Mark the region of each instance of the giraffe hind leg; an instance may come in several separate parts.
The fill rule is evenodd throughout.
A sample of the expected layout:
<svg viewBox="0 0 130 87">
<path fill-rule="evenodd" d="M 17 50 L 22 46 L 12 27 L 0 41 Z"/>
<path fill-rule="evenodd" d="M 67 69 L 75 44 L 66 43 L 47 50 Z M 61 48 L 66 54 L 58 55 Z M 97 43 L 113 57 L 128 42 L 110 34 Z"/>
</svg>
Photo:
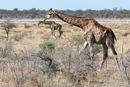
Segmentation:
<svg viewBox="0 0 130 87">
<path fill-rule="evenodd" d="M 103 44 L 103 61 L 101 65 L 101 69 L 102 68 L 105 61 L 108 56 L 108 46 L 105 44 Z"/>
<path fill-rule="evenodd" d="M 61 30 L 62 26 L 57 27 L 60 29 L 58 29 L 59 31 L 59 39 L 61 37 L 62 31 Z"/>
<path fill-rule="evenodd" d="M 106 41 L 107 46 L 111 48 L 112 52 L 114 55 L 115 56 L 118 67 L 119 71 L 120 70 L 119 61 L 118 63 L 117 53 L 114 46 L 114 39 L 108 38 L 107 39 L 107 43 Z"/>
<path fill-rule="evenodd" d="M 113 44 L 110 46 L 110 47 L 113 53 L 117 63 L 119 71 L 120 69 L 120 67 L 119 62 L 117 56 L 117 51 L 116 53 L 115 48 Z"/>
</svg>

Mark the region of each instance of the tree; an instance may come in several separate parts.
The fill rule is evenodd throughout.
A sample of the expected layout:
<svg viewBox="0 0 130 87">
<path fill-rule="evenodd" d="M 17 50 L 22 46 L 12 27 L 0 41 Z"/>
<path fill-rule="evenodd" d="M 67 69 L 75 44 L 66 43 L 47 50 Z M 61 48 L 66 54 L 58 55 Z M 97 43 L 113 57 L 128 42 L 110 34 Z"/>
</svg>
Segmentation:
<svg viewBox="0 0 130 87">
<path fill-rule="evenodd" d="M 24 13 L 28 13 L 28 10 L 23 10 Z"/>
<path fill-rule="evenodd" d="M 36 8 L 33 8 L 29 10 L 29 12 L 33 12 L 36 11 Z"/>
<path fill-rule="evenodd" d="M 14 28 L 15 26 L 16 28 L 16 25 L 12 23 L 10 23 L 10 19 L 6 19 L 6 21 L 1 24 L 2 27 L 5 31 L 7 35 L 7 42 L 8 40 L 8 35 L 10 31 L 10 29 Z"/>
<path fill-rule="evenodd" d="M 18 8 L 15 8 L 14 7 L 13 12 L 17 12 L 18 10 Z"/>
</svg>

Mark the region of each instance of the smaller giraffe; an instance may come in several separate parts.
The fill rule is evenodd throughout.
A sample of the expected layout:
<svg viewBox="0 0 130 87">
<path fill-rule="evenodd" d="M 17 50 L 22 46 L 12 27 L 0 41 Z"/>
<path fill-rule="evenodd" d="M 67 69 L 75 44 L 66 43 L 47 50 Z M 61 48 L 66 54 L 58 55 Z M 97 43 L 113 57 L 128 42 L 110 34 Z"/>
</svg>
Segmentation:
<svg viewBox="0 0 130 87">
<path fill-rule="evenodd" d="M 53 34 L 56 39 L 55 32 L 53 31 L 58 30 L 59 32 L 59 39 L 61 37 L 62 31 L 61 30 L 62 26 L 60 24 L 56 23 L 53 21 L 39 21 L 38 23 L 38 27 L 41 23 L 45 24 L 50 25 L 50 26 L 52 32 L 52 36 Z"/>
</svg>

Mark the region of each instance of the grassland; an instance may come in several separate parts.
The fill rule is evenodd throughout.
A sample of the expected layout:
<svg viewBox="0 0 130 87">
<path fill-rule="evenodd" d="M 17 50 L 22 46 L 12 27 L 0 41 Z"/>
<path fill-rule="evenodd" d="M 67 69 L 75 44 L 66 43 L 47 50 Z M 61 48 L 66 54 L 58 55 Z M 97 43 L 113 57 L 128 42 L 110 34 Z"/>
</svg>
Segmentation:
<svg viewBox="0 0 130 87">
<path fill-rule="evenodd" d="M 129 71 L 130 65 L 129 67 L 130 61 L 129 63 L 130 53 L 130 23 L 112 23 L 102 22 L 101 24 L 112 29 L 114 32 L 117 38 L 115 45 L 116 50 L 118 54 L 118 59 L 120 63 L 121 70 L 118 70 L 117 66 L 116 61 L 110 49 L 107 61 L 107 69 L 105 63 L 104 66 L 102 70 L 99 70 L 102 60 L 102 50 L 101 45 L 95 45 L 94 48 L 94 64 L 92 67 L 90 58 L 88 49 L 87 49 L 83 52 L 81 56 L 78 55 L 78 52 L 84 42 L 84 39 L 82 38 L 83 32 L 83 30 L 72 25 L 67 24 L 62 22 L 61 25 L 63 26 L 62 29 L 63 35 L 62 33 L 61 38 L 56 39 L 51 33 L 51 30 L 48 25 L 44 25 L 42 24 L 38 27 L 36 22 L 32 23 L 31 22 L 29 23 L 16 23 L 17 27 L 12 29 L 9 33 L 9 39 L 10 40 L 6 41 L 6 33 L 1 26 L 0 37 L 0 82 L 2 85 L 6 83 L 5 87 L 15 87 L 13 86 L 20 87 L 104 87 L 108 86 L 115 87 L 125 87 L 129 86 L 129 77 L 130 69 Z M 46 42 L 51 43 L 54 47 L 50 48 L 46 46 L 44 47 L 40 47 L 46 43 Z M 51 66 L 48 66 L 49 62 L 49 58 L 52 62 Z M 57 38 L 59 34 L 58 31 L 55 31 Z M 103 20 L 98 20 L 101 21 Z"/>
</svg>

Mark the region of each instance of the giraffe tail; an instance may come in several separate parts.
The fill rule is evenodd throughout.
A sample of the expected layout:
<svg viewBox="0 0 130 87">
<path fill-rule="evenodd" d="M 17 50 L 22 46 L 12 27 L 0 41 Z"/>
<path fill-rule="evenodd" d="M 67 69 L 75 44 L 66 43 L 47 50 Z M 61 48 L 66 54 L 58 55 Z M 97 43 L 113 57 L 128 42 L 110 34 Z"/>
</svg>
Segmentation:
<svg viewBox="0 0 130 87">
<path fill-rule="evenodd" d="M 113 31 L 110 29 L 111 30 L 112 38 L 113 36 L 115 40 L 117 40 L 115 35 Z"/>
<path fill-rule="evenodd" d="M 114 33 L 111 29 L 108 29 L 106 32 L 106 43 L 108 47 L 109 45 L 109 47 L 113 45 L 114 45 L 115 40 L 114 42 L 115 39 L 116 41 L 116 37 Z"/>
<path fill-rule="evenodd" d="M 117 40 L 115 35 L 113 31 L 110 29 L 106 31 L 107 34 L 111 36 L 113 37 L 111 38 L 115 38 L 113 39 Z"/>
</svg>

